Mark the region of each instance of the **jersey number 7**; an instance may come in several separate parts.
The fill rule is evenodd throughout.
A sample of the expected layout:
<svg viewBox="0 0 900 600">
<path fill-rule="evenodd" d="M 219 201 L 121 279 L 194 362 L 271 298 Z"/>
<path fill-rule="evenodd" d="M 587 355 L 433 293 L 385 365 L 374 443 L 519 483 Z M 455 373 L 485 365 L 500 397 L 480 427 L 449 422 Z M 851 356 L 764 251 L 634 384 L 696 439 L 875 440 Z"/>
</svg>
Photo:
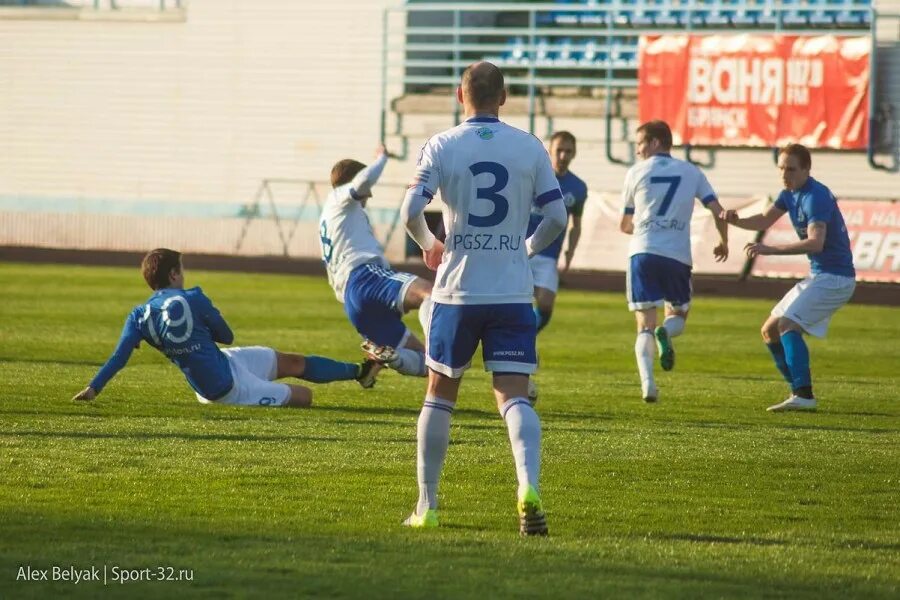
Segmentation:
<svg viewBox="0 0 900 600">
<path fill-rule="evenodd" d="M 681 181 L 681 176 L 657 176 L 655 177 L 650 177 L 650 184 L 666 184 L 668 187 L 656 216 L 664 216 L 666 213 L 676 193 Z"/>
</svg>

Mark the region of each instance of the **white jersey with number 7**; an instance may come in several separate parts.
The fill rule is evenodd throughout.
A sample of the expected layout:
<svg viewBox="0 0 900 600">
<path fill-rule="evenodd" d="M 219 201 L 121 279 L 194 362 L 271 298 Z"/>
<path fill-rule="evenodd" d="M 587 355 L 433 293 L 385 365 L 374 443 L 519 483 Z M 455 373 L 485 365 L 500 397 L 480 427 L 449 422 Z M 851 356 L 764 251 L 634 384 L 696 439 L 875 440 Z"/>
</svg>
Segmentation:
<svg viewBox="0 0 900 600">
<path fill-rule="evenodd" d="M 624 214 L 634 214 L 634 230 L 629 248 L 629 256 L 646 253 L 668 257 L 690 266 L 692 262 L 690 234 L 690 225 L 695 199 L 699 199 L 704 206 L 717 199 L 714 191 L 704 174 L 693 164 L 674 158 L 667 154 L 657 154 L 632 166 L 626 174 L 622 197 Z"/>
<path fill-rule="evenodd" d="M 447 304 L 486 304 L 531 303 L 533 284 L 525 243 L 527 227 L 532 205 L 543 206 L 562 197 L 546 149 L 536 137 L 491 117 L 474 117 L 429 139 L 420 153 L 415 178 L 411 186 L 413 193 L 432 199 L 438 189 L 447 208 L 443 215 L 446 234 L 445 249 L 442 262 L 437 272 L 432 298 L 437 302 Z"/>
</svg>

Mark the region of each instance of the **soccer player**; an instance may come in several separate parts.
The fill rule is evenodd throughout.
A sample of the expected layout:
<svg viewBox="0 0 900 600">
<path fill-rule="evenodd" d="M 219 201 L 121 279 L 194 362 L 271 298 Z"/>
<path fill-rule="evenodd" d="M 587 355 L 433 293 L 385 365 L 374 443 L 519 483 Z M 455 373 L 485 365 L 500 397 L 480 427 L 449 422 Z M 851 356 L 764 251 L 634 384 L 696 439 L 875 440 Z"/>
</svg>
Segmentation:
<svg viewBox="0 0 900 600">
<path fill-rule="evenodd" d="M 726 211 L 726 221 L 740 228 L 759 231 L 769 229 L 786 211 L 799 238 L 798 242 L 774 245 L 753 242 L 745 247 L 746 256 L 807 254 L 811 265 L 811 275 L 795 285 L 774 308 L 762 327 L 762 336 L 778 369 L 792 389 L 791 396 L 784 401 L 769 407 L 767 411 L 816 410 L 817 404 L 813 391 L 809 363 L 809 352 L 802 334 L 807 333 L 824 339 L 831 318 L 836 311 L 850 300 L 855 288 L 855 271 L 847 228 L 834 195 L 827 187 L 810 176 L 811 158 L 809 150 L 800 144 L 789 144 L 779 153 L 778 164 L 784 187 L 775 202 L 763 213 L 740 219 L 736 211 Z"/>
<path fill-rule="evenodd" d="M 576 138 L 569 131 L 558 131 L 551 136 L 549 150 L 552 167 L 561 190 L 571 226 L 568 231 L 568 242 L 564 257 L 563 273 L 568 271 L 581 234 L 581 220 L 587 195 L 587 185 L 569 169 L 569 165 L 576 155 Z M 529 260 L 534 280 L 535 317 L 538 333 L 548 324 L 551 318 L 559 285 L 558 261 L 566 235 L 564 231 L 549 245 Z M 533 234 L 542 219 L 540 213 L 534 212 L 530 218 L 527 235 Z"/>
<path fill-rule="evenodd" d="M 393 271 L 373 233 L 365 207 L 388 159 L 384 146 L 378 146 L 375 163 L 368 167 L 357 160 L 344 159 L 334 165 L 330 174 L 333 188 L 324 205 L 320 220 L 320 244 L 329 282 L 350 320 L 363 339 L 362 348 L 368 355 L 403 374 L 424 377 L 426 373 L 424 344 L 411 333 L 401 319 L 405 313 L 418 307 L 420 321 L 425 329 L 424 316 L 430 303 L 431 283 L 412 274 Z"/>
<path fill-rule="evenodd" d="M 375 361 L 367 361 L 361 364 L 345 363 L 322 357 L 283 353 L 266 347 L 240 347 L 220 349 L 216 343 L 231 344 L 234 336 L 226 321 L 199 287 L 184 289 L 185 276 L 180 252 L 161 248 L 150 251 L 143 259 L 141 268 L 144 278 L 154 293 L 147 302 L 136 307 L 129 313 L 115 351 L 86 388 L 74 396 L 73 400 L 93 400 L 113 377 L 125 366 L 133 351 L 143 341 L 161 352 L 181 370 L 201 403 L 216 403 L 246 406 L 309 407 L 312 402 L 312 390 L 303 386 L 274 382 L 275 378 L 294 377 L 317 383 L 356 379 L 365 389 L 374 385 Z"/>
<path fill-rule="evenodd" d="M 532 308 L 533 280 L 527 259 L 551 243 L 563 230 L 567 221 L 562 196 L 545 148 L 537 138 L 500 121 L 497 114 L 506 97 L 502 72 L 492 64 L 480 61 L 466 68 L 456 94 L 467 118 L 462 124 L 430 138 L 420 152 L 415 179 L 407 192 L 401 211 L 410 235 L 421 246 L 427 267 L 437 271 L 427 332 L 428 387 L 417 425 L 417 456 L 418 504 L 403 524 L 413 527 L 437 527 L 437 486 L 449 443 L 450 420 L 458 395 L 461 379 L 480 341 L 486 370 L 493 373 L 493 388 L 499 411 L 506 424 L 516 466 L 518 485 L 517 504 L 521 535 L 545 535 L 548 530 L 539 492 L 541 425 L 537 414 L 526 398 L 529 376 L 536 368 L 535 338 L 536 330 Z M 439 189 L 445 208 L 446 246 L 430 234 L 422 211 Z M 525 238 L 532 205 L 545 217 L 531 237 Z"/>
<path fill-rule="evenodd" d="M 635 351 L 643 398 L 647 402 L 655 402 L 659 397 L 653 374 L 655 342 L 663 370 L 671 370 L 676 362 L 672 340 L 684 331 L 691 300 L 692 262 L 690 228 L 695 199 L 712 212 L 720 238 L 713 251 L 718 262 L 728 258 L 727 225 L 722 218 L 723 210 L 711 186 L 704 175 L 695 165 L 671 157 L 672 133 L 667 123 L 656 120 L 644 123 L 637 129 L 636 150 L 640 161 L 629 169 L 626 175 L 622 194 L 624 207 L 620 225 L 621 232 L 632 235 L 629 246 L 630 259 L 626 280 L 626 293 L 629 309 L 635 313 L 637 328 Z M 665 317 L 662 325 L 657 327 L 657 309 L 665 304 Z"/>
</svg>

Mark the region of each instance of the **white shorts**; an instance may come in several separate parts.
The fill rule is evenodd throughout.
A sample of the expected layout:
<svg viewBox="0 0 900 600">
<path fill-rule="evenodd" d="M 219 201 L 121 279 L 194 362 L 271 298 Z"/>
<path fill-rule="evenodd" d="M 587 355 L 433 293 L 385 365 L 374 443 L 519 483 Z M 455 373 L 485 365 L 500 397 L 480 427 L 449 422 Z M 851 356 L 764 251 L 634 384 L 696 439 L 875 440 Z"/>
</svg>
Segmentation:
<svg viewBox="0 0 900 600">
<path fill-rule="evenodd" d="M 274 382 L 277 372 L 277 362 L 275 350 L 267 347 L 246 347 L 223 348 L 222 352 L 227 356 L 234 382 L 232 389 L 224 396 L 213 402 L 197 394 L 197 398 L 202 403 L 214 403 L 247 406 L 268 406 L 281 407 L 290 399 L 291 393 L 290 387 L 286 384 Z"/>
<path fill-rule="evenodd" d="M 557 261 L 550 257 L 538 254 L 529 259 L 529 264 L 533 273 L 534 286 L 547 289 L 555 293 L 558 291 L 559 281 L 559 277 Z"/>
<path fill-rule="evenodd" d="M 854 278 L 825 273 L 820 273 L 811 276 L 797 283 L 771 311 L 772 316 L 785 317 L 799 324 L 808 334 L 821 338 L 825 337 L 832 315 L 850 300 L 854 292 L 856 283 Z"/>
</svg>

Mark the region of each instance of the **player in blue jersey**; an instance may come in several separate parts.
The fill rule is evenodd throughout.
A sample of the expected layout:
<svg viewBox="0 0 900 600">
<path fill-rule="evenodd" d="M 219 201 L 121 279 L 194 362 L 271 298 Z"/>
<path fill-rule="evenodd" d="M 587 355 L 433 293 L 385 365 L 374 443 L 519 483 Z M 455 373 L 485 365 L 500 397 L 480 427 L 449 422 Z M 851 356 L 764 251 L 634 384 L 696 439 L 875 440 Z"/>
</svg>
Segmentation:
<svg viewBox="0 0 900 600">
<path fill-rule="evenodd" d="M 405 524 L 412 527 L 437 527 L 437 487 L 449 442 L 450 419 L 458 396 L 461 379 L 480 342 L 486 370 L 493 372 L 493 388 L 499 412 L 506 424 L 518 476 L 517 508 L 521 535 L 546 535 L 547 526 L 539 491 L 541 423 L 527 396 L 529 376 L 536 369 L 535 324 L 531 302 L 535 285 L 527 260 L 557 238 L 566 225 L 566 213 L 559 187 L 543 143 L 533 136 L 499 121 L 498 112 L 506 97 L 502 72 L 490 63 L 480 62 L 466 68 L 456 96 L 463 105 L 466 121 L 429 139 L 420 152 L 416 175 L 400 209 L 411 237 L 421 246 L 427 267 L 437 270 L 426 336 L 426 357 L 430 379 L 417 427 L 417 477 L 420 499 Z M 428 228 L 422 211 L 438 192 L 444 205 L 445 243 L 436 240 Z M 542 221 L 530 238 L 525 234 L 533 205 L 544 215 Z"/>
<path fill-rule="evenodd" d="M 760 231 L 767 229 L 787 212 L 799 238 L 798 242 L 779 244 L 751 243 L 746 246 L 746 256 L 807 254 L 811 265 L 811 275 L 795 285 L 774 308 L 762 327 L 762 336 L 778 369 L 791 387 L 791 396 L 782 402 L 768 407 L 767 411 L 815 410 L 817 405 L 812 386 L 808 348 L 802 336 L 803 332 L 822 338 L 826 335 L 830 319 L 836 311 L 850 300 L 855 289 L 855 271 L 848 232 L 835 197 L 827 187 L 810 176 L 811 157 L 808 149 L 800 144 L 789 144 L 779 154 L 778 165 L 784 187 L 774 204 L 763 213 L 741 219 L 735 211 L 726 211 L 726 220 L 737 227 Z"/>
<path fill-rule="evenodd" d="M 665 121 L 654 120 L 642 124 L 637 130 L 637 155 L 642 159 L 630 168 L 626 175 L 622 195 L 624 205 L 619 229 L 632 237 L 629 244 L 629 264 L 626 276 L 626 293 L 629 309 L 635 313 L 637 329 L 635 352 L 644 401 L 655 402 L 659 397 L 653 374 L 655 343 L 663 370 L 671 370 L 676 362 L 672 339 L 684 332 L 691 301 L 692 254 L 690 228 L 696 199 L 713 214 L 720 239 L 712 250 L 717 261 L 724 261 L 728 258 L 727 225 L 722 218 L 723 210 L 712 187 L 703 173 L 694 164 L 673 158 L 669 153 L 673 142 L 671 130 Z M 657 327 L 658 307 L 665 307 L 664 323 Z"/>
<path fill-rule="evenodd" d="M 570 162 L 576 157 L 576 138 L 569 131 L 558 131 L 551 136 L 549 150 L 551 165 L 558 181 L 570 223 L 567 246 L 564 256 L 563 273 L 568 271 L 581 234 L 581 220 L 587 195 L 587 185 L 569 169 Z M 548 324 L 551 318 L 559 285 L 558 263 L 566 235 L 564 231 L 549 245 L 529 260 L 534 280 L 535 315 L 538 333 Z M 527 234 L 532 235 L 543 217 L 537 213 L 531 213 Z"/>
<path fill-rule="evenodd" d="M 76 395 L 73 400 L 93 400 L 110 380 L 125 366 L 132 352 L 142 341 L 160 351 L 181 370 L 201 403 L 216 403 L 249 406 L 308 407 L 312 402 L 312 392 L 308 387 L 275 382 L 275 378 L 294 377 L 316 383 L 356 379 L 364 388 L 374 386 L 375 361 L 367 361 L 361 364 L 346 363 L 322 357 L 283 353 L 266 347 L 240 347 L 220 349 L 216 343 L 231 344 L 235 337 L 224 318 L 199 287 L 184 289 L 184 272 L 181 253 L 163 248 L 150 251 L 142 260 L 142 273 L 147 283 L 155 292 L 145 303 L 134 308 L 126 319 L 120 340 L 113 354 L 86 388 Z"/>
</svg>

